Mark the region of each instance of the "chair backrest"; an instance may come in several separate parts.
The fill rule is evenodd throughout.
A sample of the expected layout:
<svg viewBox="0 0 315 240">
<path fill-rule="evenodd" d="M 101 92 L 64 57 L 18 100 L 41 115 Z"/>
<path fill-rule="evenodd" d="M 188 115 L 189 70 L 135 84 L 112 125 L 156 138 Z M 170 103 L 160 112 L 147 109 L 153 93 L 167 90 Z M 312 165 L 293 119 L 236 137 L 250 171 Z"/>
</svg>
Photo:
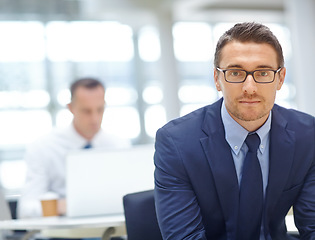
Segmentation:
<svg viewBox="0 0 315 240">
<path fill-rule="evenodd" d="M 163 239 L 158 225 L 155 208 L 154 195 L 154 190 L 150 190 L 146 191 L 128 194 L 123 197 L 124 212 L 125 216 L 127 232 L 128 240 L 161 240 Z"/>
<path fill-rule="evenodd" d="M 0 190 L 0 220 L 10 220 L 12 219 L 9 206 L 7 200 L 6 201 L 5 196 L 1 189 Z"/>
</svg>

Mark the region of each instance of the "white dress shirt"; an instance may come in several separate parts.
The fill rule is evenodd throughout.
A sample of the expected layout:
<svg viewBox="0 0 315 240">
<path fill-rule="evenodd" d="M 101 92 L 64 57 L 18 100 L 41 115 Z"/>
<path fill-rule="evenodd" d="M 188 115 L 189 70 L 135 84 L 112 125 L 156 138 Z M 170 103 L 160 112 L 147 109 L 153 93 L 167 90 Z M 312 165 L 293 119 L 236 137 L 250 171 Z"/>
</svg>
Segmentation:
<svg viewBox="0 0 315 240">
<path fill-rule="evenodd" d="M 48 193 L 55 193 L 60 198 L 65 198 L 65 161 L 67 153 L 72 150 L 82 149 L 88 143 L 86 139 L 79 135 L 72 124 L 70 126 L 64 129 L 56 129 L 49 134 L 38 140 L 29 146 L 25 155 L 25 159 L 27 166 L 27 173 L 25 185 L 18 205 L 18 214 L 20 218 L 34 217 L 38 217 L 42 215 L 40 200 L 42 196 Z M 126 139 L 122 139 L 100 130 L 90 142 L 93 148 L 100 148 L 105 149 L 130 147 L 130 142 Z"/>
</svg>

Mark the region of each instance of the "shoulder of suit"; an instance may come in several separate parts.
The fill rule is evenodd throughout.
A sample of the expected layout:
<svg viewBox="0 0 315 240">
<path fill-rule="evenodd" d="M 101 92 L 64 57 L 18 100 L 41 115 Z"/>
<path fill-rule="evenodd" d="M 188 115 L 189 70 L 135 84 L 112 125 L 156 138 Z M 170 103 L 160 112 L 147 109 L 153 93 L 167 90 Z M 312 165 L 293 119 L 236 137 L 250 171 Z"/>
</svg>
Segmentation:
<svg viewBox="0 0 315 240">
<path fill-rule="evenodd" d="M 172 120 L 165 125 L 164 126 L 165 128 L 170 127 L 174 125 L 181 124 L 179 123 L 194 121 L 199 118 L 203 118 L 208 111 L 210 110 L 214 110 L 214 112 L 220 114 L 222 102 L 223 99 L 222 98 L 217 101 L 209 105 L 207 105 L 198 109 L 195 110 L 183 116 Z"/>
<path fill-rule="evenodd" d="M 172 120 L 161 128 L 169 132 L 180 132 L 188 134 L 195 133 L 202 130 L 205 121 L 208 115 L 213 115 L 217 116 L 220 115 L 220 111 L 222 102 L 220 100 L 212 104 L 202 107 L 189 113 L 188 114 L 173 120 Z"/>
<path fill-rule="evenodd" d="M 189 113 L 185 115 L 178 118 L 174 119 L 170 121 L 162 127 L 165 128 L 170 128 L 174 126 L 177 126 L 183 124 L 191 124 L 189 123 L 198 121 L 198 119 L 202 118 L 203 120 L 203 117 L 205 114 L 207 110 L 208 106 L 207 106 L 200 108 Z"/>
<path fill-rule="evenodd" d="M 275 104 L 273 110 L 274 114 L 275 112 L 280 114 L 287 120 L 289 124 L 292 123 L 304 125 L 309 126 L 314 126 L 315 122 L 315 120 L 314 116 L 311 115 L 301 111 L 294 109 L 288 109 Z"/>
</svg>

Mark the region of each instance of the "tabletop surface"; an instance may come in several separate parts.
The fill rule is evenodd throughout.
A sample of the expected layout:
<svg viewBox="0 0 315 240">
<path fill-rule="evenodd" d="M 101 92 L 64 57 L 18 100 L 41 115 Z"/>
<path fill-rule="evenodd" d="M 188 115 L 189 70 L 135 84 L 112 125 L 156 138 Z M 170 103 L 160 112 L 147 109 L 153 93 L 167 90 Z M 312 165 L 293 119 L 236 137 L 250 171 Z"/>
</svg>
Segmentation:
<svg viewBox="0 0 315 240">
<path fill-rule="evenodd" d="M 54 229 L 58 229 L 81 228 L 90 228 L 109 227 L 113 227 L 120 226 L 125 224 L 125 219 L 123 214 L 119 215 L 111 215 L 101 216 L 69 218 L 70 217 L 48 217 L 29 219 L 10 220 L 0 221 L 0 229 L 15 230 L 33 230 Z"/>
<path fill-rule="evenodd" d="M 56 229 L 62 229 L 85 228 L 89 228 L 112 227 L 117 227 L 125 225 L 125 218 L 123 214 L 120 215 L 113 215 L 99 216 L 74 218 L 62 217 L 46 217 L 42 218 L 28 219 L 10 220 L 0 221 L 0 229 L 15 230 L 33 230 Z M 289 214 L 286 218 L 286 224 L 289 231 L 296 232 L 297 230 L 294 223 L 293 216 Z"/>
</svg>

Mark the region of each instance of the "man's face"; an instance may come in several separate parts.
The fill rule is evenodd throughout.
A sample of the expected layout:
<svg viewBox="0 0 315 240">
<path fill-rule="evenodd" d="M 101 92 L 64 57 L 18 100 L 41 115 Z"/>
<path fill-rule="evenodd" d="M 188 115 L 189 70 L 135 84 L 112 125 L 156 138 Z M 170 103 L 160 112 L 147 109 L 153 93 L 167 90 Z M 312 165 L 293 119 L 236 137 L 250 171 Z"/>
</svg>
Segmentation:
<svg viewBox="0 0 315 240">
<path fill-rule="evenodd" d="M 68 106 L 69 109 L 72 113 L 74 118 L 73 119 L 74 126 L 78 133 L 87 139 L 92 139 L 94 135 L 98 132 L 101 126 L 104 110 L 105 105 L 104 94 L 105 94 L 104 90 L 101 86 L 99 87 L 90 89 L 83 87 L 78 87 L 74 94 L 72 101 Z"/>
<path fill-rule="evenodd" d="M 227 110 L 233 119 L 235 120 L 246 129 L 250 131 L 253 131 L 260 127 L 267 119 L 270 111 L 273 107 L 276 95 L 276 91 L 281 89 L 285 76 L 285 67 L 280 72 L 276 74 L 274 82 L 265 84 L 257 83 L 253 79 L 252 75 L 248 75 L 245 82 L 241 83 L 229 83 L 224 80 L 224 74 L 214 69 L 214 78 L 217 90 L 222 92 Z M 263 43 L 261 44 L 250 42 L 244 42 L 232 41 L 223 47 L 219 67 L 222 69 L 242 69 L 248 71 L 252 71 L 260 69 L 268 69 L 277 70 L 278 68 L 277 55 L 275 50 L 268 44 Z"/>
</svg>

